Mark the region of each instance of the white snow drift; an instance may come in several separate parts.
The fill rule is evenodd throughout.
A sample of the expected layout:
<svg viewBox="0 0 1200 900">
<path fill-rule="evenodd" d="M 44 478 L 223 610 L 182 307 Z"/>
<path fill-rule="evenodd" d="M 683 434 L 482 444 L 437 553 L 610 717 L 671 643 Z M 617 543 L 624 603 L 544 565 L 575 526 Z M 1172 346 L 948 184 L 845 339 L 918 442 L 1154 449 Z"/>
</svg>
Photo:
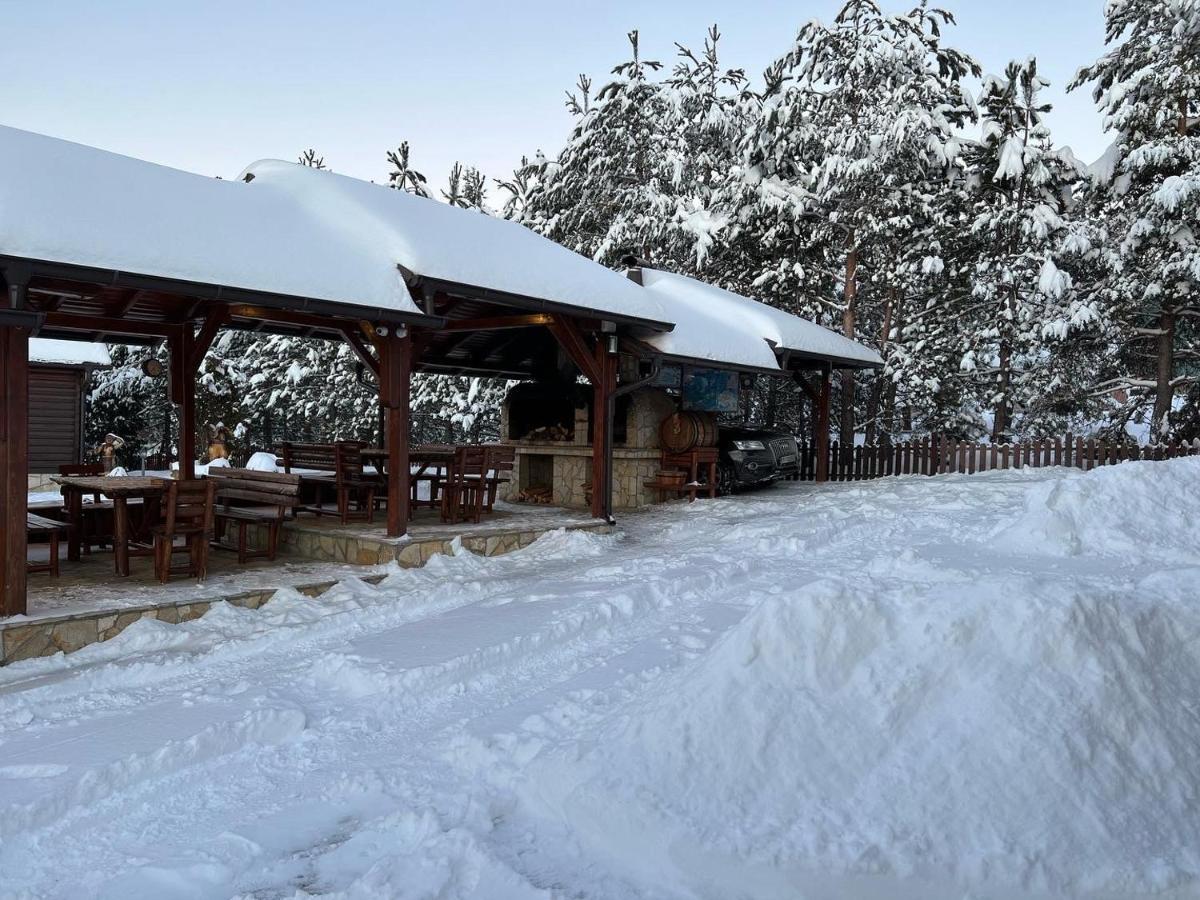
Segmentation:
<svg viewBox="0 0 1200 900">
<path fill-rule="evenodd" d="M 318 603 L 284 591 L 259 612 L 222 606 L 179 627 L 142 620 L 105 645 L 0 669 L 0 867 L 6 892 L 22 897 L 889 898 L 1195 897 L 1200 894 L 1200 659 L 1196 525 L 1200 459 L 1127 464 L 1087 474 L 1050 469 L 824 486 L 798 485 L 736 499 L 664 508 L 626 522 L 624 537 L 557 533 L 505 558 L 437 557 L 425 569 L 394 572 L 377 588 L 349 579 Z"/>
</svg>

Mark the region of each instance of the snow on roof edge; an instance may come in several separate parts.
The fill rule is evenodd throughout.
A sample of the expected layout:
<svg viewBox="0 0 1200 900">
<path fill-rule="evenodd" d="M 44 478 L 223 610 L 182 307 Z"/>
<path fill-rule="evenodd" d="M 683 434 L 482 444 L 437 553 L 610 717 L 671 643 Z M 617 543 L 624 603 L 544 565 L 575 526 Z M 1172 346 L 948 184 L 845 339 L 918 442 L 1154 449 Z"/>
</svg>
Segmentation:
<svg viewBox="0 0 1200 900">
<path fill-rule="evenodd" d="M 72 340 L 40 338 L 31 338 L 29 342 L 29 362 L 48 363 L 67 365 L 84 365 L 107 366 L 111 365 L 111 359 L 106 345 L 102 343 Z"/>
<path fill-rule="evenodd" d="M 728 331 L 720 335 L 723 339 L 734 333 L 752 333 L 771 349 L 772 360 L 776 349 L 860 367 L 878 367 L 883 365 L 882 357 L 872 349 L 822 326 L 754 299 L 740 295 L 700 280 L 659 269 L 646 267 L 641 270 L 642 286 L 666 300 L 667 311 L 687 320 L 689 310 L 702 312 L 704 316 L 718 320 Z M 695 333 L 696 321 L 683 321 L 677 329 L 678 336 L 670 342 L 655 341 L 666 354 L 668 346 L 685 346 L 694 340 L 698 346 L 710 346 L 711 336 Z M 722 340 L 719 347 L 729 346 Z"/>
</svg>

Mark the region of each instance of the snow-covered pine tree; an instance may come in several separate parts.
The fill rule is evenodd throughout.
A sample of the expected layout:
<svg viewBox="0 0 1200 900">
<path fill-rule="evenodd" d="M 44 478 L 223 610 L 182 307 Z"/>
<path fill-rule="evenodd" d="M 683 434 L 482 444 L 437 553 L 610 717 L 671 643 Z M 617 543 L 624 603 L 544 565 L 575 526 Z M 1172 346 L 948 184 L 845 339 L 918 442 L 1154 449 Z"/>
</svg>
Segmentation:
<svg viewBox="0 0 1200 900">
<path fill-rule="evenodd" d="M 1054 342 L 1064 340 L 1073 329 L 1093 325 L 1089 305 L 1078 303 L 1064 257 L 1069 229 L 1065 219 L 1074 184 L 1082 176 L 1082 167 L 1067 150 L 1054 150 L 1045 118 L 1052 108 L 1040 95 L 1048 82 L 1038 74 L 1036 59 L 1009 63 L 1003 75 L 986 77 L 980 98 L 982 137 L 967 153 L 977 181 L 973 196 L 974 215 L 970 230 L 977 242 L 969 302 L 959 309 L 962 350 L 960 368 L 976 390 L 971 392 L 993 415 L 991 440 L 1003 443 L 1011 438 L 1014 414 L 1048 395 L 1048 361 Z"/>
<path fill-rule="evenodd" d="M 1121 339 L 1111 342 L 1110 377 L 1098 387 L 1128 398 L 1122 415 L 1126 420 L 1152 404 L 1150 423 L 1153 438 L 1200 435 L 1200 377 L 1197 373 L 1200 345 L 1197 324 L 1200 313 L 1200 63 L 1200 0 L 1110 0 L 1105 9 L 1107 52 L 1094 63 L 1080 70 L 1070 88 L 1093 84 L 1093 96 L 1116 138 L 1108 162 L 1111 171 L 1094 192 L 1091 211 L 1101 229 L 1107 231 L 1104 277 L 1095 287 L 1095 298 L 1115 323 L 1121 323 Z M 1182 408 L 1172 412 L 1179 390 L 1188 389 Z"/>
<path fill-rule="evenodd" d="M 629 34 L 633 58 L 614 67 L 612 78 L 592 97 L 592 80 L 581 74 L 576 91 L 567 93 L 567 106 L 579 119 L 565 148 L 554 161 L 522 166 L 505 186 L 513 197 L 521 197 L 519 218 L 528 226 L 595 259 L 616 265 L 629 253 L 675 271 L 695 271 L 706 263 L 716 234 L 726 223 L 713 202 L 718 185 L 735 160 L 734 142 L 743 127 L 738 100 L 747 80 L 742 70 L 721 67 L 718 51 L 720 33 L 713 25 L 698 53 L 679 43 L 676 65 L 665 79 L 653 80 L 662 63 L 642 59 L 638 31 Z"/>
<path fill-rule="evenodd" d="M 663 64 L 641 58 L 638 31 L 628 33 L 633 58 L 614 66 L 613 75 L 592 101 L 590 80 L 581 75 L 578 95 L 568 94 L 567 106 L 579 118 L 566 146 L 555 161 L 546 163 L 538 173 L 537 190 L 527 197 L 520 221 L 551 239 L 603 263 L 616 264 L 628 252 L 640 253 L 657 241 L 673 211 L 673 202 L 663 193 L 665 123 L 670 103 L 661 85 L 650 78 Z"/>
<path fill-rule="evenodd" d="M 463 165 L 459 162 L 455 162 L 450 170 L 447 189 L 441 192 L 443 200 L 449 205 L 462 208 L 466 206 L 463 190 Z"/>
<path fill-rule="evenodd" d="M 486 187 L 486 178 L 474 167 L 465 166 L 460 162 L 454 162 L 448 177 L 447 189 L 441 192 L 443 200 L 449 205 L 461 208 L 485 211 Z"/>
<path fill-rule="evenodd" d="M 410 162 L 410 148 L 407 141 L 403 141 L 396 150 L 387 152 L 387 161 L 392 167 L 388 175 L 389 186 L 412 193 L 425 198 L 430 196 L 425 176 L 413 168 Z"/>
<path fill-rule="evenodd" d="M 477 169 L 473 167 L 468 167 L 463 176 L 462 196 L 464 202 L 462 207 L 487 212 L 487 186 L 485 176 Z"/>
<path fill-rule="evenodd" d="M 533 162 L 526 156 L 522 156 L 520 163 L 508 179 L 493 179 L 497 187 L 508 195 L 500 205 L 500 216 L 505 219 L 514 220 L 522 220 L 528 207 L 530 196 L 538 190 L 539 182 L 539 173 L 545 168 L 546 162 L 544 155 L 539 150 Z"/>
<path fill-rule="evenodd" d="M 298 159 L 298 163 L 305 166 L 321 170 L 326 169 L 323 157 L 317 155 L 315 149 L 309 148 L 301 153 Z"/>
<path fill-rule="evenodd" d="M 899 230 L 936 215 L 936 205 L 928 202 L 961 174 L 959 131 L 974 118 L 974 104 L 962 81 L 980 70 L 968 55 L 942 45 L 942 29 L 955 21 L 949 13 L 921 2 L 905 15 L 886 16 L 873 0 L 848 0 L 830 26 L 814 20 L 801 29 L 790 50 L 768 70 L 760 114 L 741 145 L 746 155 L 742 190 L 733 215 L 743 234 L 758 242 L 769 258 L 755 284 L 786 307 L 835 324 L 848 336 L 874 340 L 884 324 L 888 294 L 904 287 L 883 282 L 914 267 L 894 258 L 900 247 L 911 262 L 927 255 L 923 247 L 894 240 Z M 842 380 L 841 438 L 848 445 L 855 433 L 855 379 L 849 372 Z"/>
</svg>

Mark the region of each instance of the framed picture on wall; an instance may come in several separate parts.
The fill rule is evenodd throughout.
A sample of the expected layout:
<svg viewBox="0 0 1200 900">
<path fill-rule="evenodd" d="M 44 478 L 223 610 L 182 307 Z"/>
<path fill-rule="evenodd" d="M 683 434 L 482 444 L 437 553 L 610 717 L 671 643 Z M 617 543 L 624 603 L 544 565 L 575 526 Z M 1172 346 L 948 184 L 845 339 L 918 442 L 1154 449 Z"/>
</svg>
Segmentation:
<svg viewBox="0 0 1200 900">
<path fill-rule="evenodd" d="M 739 402 L 740 379 L 737 373 L 729 371 L 688 367 L 683 371 L 682 404 L 683 409 L 689 411 L 701 411 L 717 413 L 737 413 L 740 407 Z"/>
</svg>

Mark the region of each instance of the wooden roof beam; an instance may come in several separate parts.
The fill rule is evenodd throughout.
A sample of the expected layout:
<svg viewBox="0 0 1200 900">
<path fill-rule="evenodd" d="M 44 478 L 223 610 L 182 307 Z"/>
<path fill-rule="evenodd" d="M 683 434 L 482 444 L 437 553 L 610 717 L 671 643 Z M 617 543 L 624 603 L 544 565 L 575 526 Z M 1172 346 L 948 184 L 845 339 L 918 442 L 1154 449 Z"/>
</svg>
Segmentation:
<svg viewBox="0 0 1200 900">
<path fill-rule="evenodd" d="M 149 336 L 163 338 L 173 335 L 178 326 L 165 323 L 156 323 L 106 317 L 53 312 L 46 313 L 45 327 L 59 330 L 118 335 Z"/>
<path fill-rule="evenodd" d="M 456 320 L 450 320 L 437 331 L 450 333 L 468 331 L 472 332 L 489 331 L 540 326 L 550 326 L 556 321 L 551 314 L 535 313 L 522 315 L 486 317 Z"/>
<path fill-rule="evenodd" d="M 549 329 L 574 363 L 593 386 L 600 382 L 602 374 L 592 351 L 577 324 L 569 319 L 556 319 L 549 325 Z"/>
</svg>

